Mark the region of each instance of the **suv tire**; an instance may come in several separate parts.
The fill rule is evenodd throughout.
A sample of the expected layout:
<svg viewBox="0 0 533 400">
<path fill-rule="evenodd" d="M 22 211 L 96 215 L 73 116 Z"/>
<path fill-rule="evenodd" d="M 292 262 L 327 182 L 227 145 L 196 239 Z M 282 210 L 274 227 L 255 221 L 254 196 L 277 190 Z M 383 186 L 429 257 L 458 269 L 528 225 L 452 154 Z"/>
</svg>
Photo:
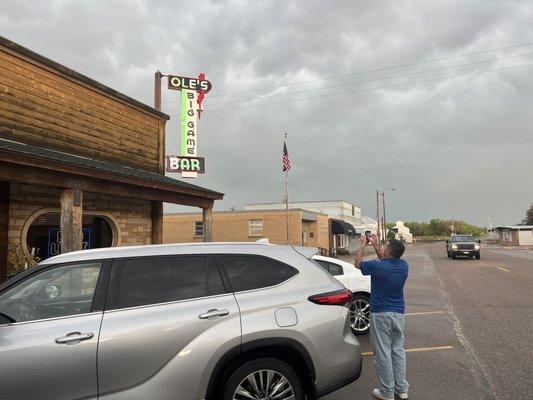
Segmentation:
<svg viewBox="0 0 533 400">
<path fill-rule="evenodd" d="M 370 297 L 365 294 L 358 293 L 353 295 L 352 300 L 350 304 L 349 311 L 349 321 L 352 331 L 356 335 L 364 335 L 368 333 L 370 328 Z M 364 314 L 359 316 L 358 313 Z"/>
<path fill-rule="evenodd" d="M 304 393 L 300 379 L 296 372 L 287 364 L 279 360 L 272 358 L 260 358 L 245 363 L 233 372 L 224 387 L 224 400 L 234 400 L 232 399 L 244 400 L 250 398 L 246 396 L 238 394 L 238 390 L 244 390 L 251 394 L 252 398 L 271 398 L 267 395 L 278 394 L 287 391 L 285 396 L 275 398 L 281 400 L 292 398 L 296 400 L 304 400 L 305 393 Z M 256 384 L 256 388 L 253 387 L 248 379 L 251 375 L 253 380 Z M 279 389 L 274 389 L 277 383 L 283 382 L 286 381 Z M 267 380 L 269 376 L 271 380 L 270 387 L 267 387 Z M 270 390 L 270 393 L 265 391 Z M 273 390 L 278 390 L 273 393 Z"/>
<path fill-rule="evenodd" d="M 475 254 L 475 257 L 478 261 L 481 257 L 480 256 L 480 254 Z"/>
<path fill-rule="evenodd" d="M 452 259 L 456 259 L 456 255 L 454 254 L 452 254 L 451 257 Z"/>
</svg>

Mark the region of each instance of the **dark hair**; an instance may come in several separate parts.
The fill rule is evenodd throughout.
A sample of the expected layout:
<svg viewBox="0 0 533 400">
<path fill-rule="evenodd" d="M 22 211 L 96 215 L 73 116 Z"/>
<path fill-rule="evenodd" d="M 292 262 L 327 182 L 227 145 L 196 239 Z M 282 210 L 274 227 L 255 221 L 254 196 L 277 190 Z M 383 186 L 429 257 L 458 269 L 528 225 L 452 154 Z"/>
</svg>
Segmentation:
<svg viewBox="0 0 533 400">
<path fill-rule="evenodd" d="M 393 258 L 395 258 L 399 259 L 404 254 L 405 248 L 404 244 L 400 241 L 396 239 L 390 239 L 387 246 L 389 251 L 389 255 Z"/>
</svg>

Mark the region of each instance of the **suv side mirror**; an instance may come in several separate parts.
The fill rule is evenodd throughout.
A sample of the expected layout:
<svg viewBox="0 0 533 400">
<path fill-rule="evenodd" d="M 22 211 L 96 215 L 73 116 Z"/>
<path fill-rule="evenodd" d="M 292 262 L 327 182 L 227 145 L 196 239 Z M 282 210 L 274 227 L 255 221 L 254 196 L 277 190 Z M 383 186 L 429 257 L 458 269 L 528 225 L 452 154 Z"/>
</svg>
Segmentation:
<svg viewBox="0 0 533 400">
<path fill-rule="evenodd" d="M 449 240 L 446 240 L 446 244 L 449 244 Z"/>
<path fill-rule="evenodd" d="M 61 293 L 61 287 L 57 285 L 49 285 L 44 288 L 44 292 L 43 294 L 45 298 L 50 300 L 55 298 L 59 296 Z"/>
<path fill-rule="evenodd" d="M 478 244 L 481 244 L 481 240 L 477 240 Z"/>
</svg>

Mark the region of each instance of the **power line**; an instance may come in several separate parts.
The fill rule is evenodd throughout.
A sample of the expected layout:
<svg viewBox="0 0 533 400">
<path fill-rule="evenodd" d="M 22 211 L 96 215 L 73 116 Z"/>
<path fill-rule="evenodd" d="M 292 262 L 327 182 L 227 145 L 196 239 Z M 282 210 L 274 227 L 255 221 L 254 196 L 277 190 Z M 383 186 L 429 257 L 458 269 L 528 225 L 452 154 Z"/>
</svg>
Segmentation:
<svg viewBox="0 0 533 400">
<path fill-rule="evenodd" d="M 336 94 L 329 94 L 317 96 L 313 96 L 285 101 L 256 104 L 240 107 L 235 107 L 203 111 L 210 113 L 225 111 L 230 111 L 242 109 L 259 107 L 283 104 L 309 100 L 328 97 L 347 95 L 349 94 L 367 92 L 377 90 L 403 86 L 420 84 L 443 80 L 453 79 L 462 77 L 473 76 L 493 72 L 518 68 L 524 67 L 533 66 L 533 63 L 504 67 L 492 69 L 484 71 L 478 71 L 470 73 L 454 75 L 453 76 L 436 78 L 418 81 L 401 83 L 388 85 L 365 89 L 354 90 Z"/>
<path fill-rule="evenodd" d="M 234 95 L 258 91 L 274 89 L 282 87 L 294 86 L 306 84 L 319 81 L 335 79 L 343 77 L 369 73 L 376 72 L 422 64 L 469 56 L 482 54 L 496 51 L 500 51 L 533 45 L 533 43 L 529 42 L 510 46 L 468 53 L 465 53 L 457 55 L 425 60 L 403 64 L 390 66 L 374 69 L 366 70 L 343 74 L 334 75 L 327 77 L 320 78 L 302 81 L 267 87 L 251 89 L 223 94 L 215 94 L 210 96 L 210 98 Z M 177 103 L 179 100 L 171 101 L 163 102 L 163 104 Z"/>
<path fill-rule="evenodd" d="M 395 75 L 379 78 L 370 79 L 366 80 L 343 84 L 341 84 L 309 89 L 281 94 L 284 96 L 299 94 L 320 90 L 336 88 L 342 88 L 355 85 L 372 82 L 397 78 L 401 78 L 411 76 L 427 73 L 462 67 L 472 65 L 512 58 L 531 55 L 533 54 L 533 52 L 495 58 L 466 63 L 426 70 L 409 73 L 407 74 Z M 229 101 L 228 102 L 208 103 L 209 106 L 223 105 L 230 104 L 241 103 L 249 101 L 254 101 L 261 100 L 280 95 L 280 94 L 266 95 L 263 99 L 249 99 Z"/>
</svg>

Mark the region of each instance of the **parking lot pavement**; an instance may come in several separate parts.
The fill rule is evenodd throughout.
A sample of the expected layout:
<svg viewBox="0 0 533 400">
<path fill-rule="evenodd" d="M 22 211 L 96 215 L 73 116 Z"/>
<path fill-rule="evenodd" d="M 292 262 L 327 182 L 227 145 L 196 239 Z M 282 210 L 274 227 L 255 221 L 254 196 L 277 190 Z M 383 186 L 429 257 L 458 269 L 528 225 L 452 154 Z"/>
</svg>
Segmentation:
<svg viewBox="0 0 533 400">
<path fill-rule="evenodd" d="M 407 378 L 411 386 L 410 399 L 532 399 L 533 387 L 533 356 L 530 345 L 533 319 L 532 312 L 533 254 L 525 257 L 523 251 L 519 255 L 503 253 L 499 250 L 482 251 L 482 260 L 452 260 L 447 258 L 442 243 L 408 245 L 405 257 L 410 265 L 410 272 L 406 287 L 406 324 Z M 371 390 L 379 384 L 373 368 L 369 336 L 359 337 L 365 353 L 362 376 L 358 381 L 324 398 L 328 400 L 371 399 Z"/>
<path fill-rule="evenodd" d="M 430 246 L 428 250 L 434 260 L 438 272 L 448 293 L 449 301 L 464 337 L 495 399 L 529 399 L 533 398 L 533 323 L 533 252 L 529 250 L 517 249 L 482 248 L 482 257 L 480 261 L 464 259 L 449 260 L 441 255 L 440 246 Z"/>
</svg>

